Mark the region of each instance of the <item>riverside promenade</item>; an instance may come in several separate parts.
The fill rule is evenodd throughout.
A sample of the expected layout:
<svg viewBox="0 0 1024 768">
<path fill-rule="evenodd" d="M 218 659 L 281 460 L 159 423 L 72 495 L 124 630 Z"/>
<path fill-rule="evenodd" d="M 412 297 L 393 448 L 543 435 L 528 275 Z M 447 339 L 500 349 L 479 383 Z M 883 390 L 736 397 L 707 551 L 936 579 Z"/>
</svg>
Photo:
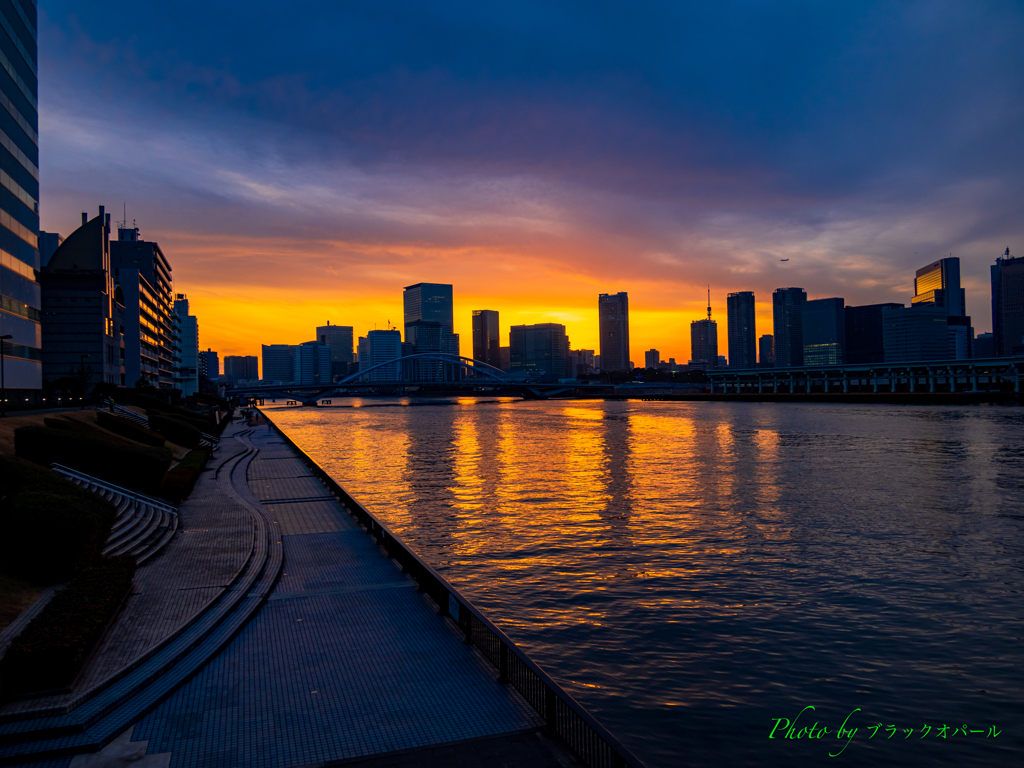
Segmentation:
<svg viewBox="0 0 1024 768">
<path fill-rule="evenodd" d="M 281 766 L 512 766 L 547 768 L 583 766 L 560 738 L 547 736 L 544 720 L 511 685 L 499 683 L 499 673 L 438 608 L 354 520 L 339 499 L 270 425 L 234 422 L 225 432 L 210 467 L 181 510 L 180 533 L 163 552 L 139 569 L 131 599 L 108 635 L 119 640 L 100 649 L 102 672 L 118 680 L 77 709 L 58 716 L 9 722 L 0 727 L 0 763 L 51 767 Z M 226 510 L 227 537 L 206 535 L 212 507 Z M 209 564 L 183 549 L 191 535 L 208 549 Z M 42 723 L 51 730 L 34 741 L 18 733 Z M 94 665 L 83 678 L 101 678 Z M 96 713 L 90 718 L 79 713 L 91 707 Z M 14 711 L 31 703 L 14 703 Z"/>
</svg>

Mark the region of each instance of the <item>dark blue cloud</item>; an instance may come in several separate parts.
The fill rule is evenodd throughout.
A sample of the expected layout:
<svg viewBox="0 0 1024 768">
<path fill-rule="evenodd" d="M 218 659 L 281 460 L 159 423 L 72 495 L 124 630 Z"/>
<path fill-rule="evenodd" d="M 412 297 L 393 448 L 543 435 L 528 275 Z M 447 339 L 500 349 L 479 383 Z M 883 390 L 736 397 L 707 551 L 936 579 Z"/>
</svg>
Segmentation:
<svg viewBox="0 0 1024 768">
<path fill-rule="evenodd" d="M 108 125 L 126 137 L 169 129 L 198 143 L 229 145 L 237 169 L 273 161 L 278 179 L 311 171 L 406 177 L 394 200 L 418 194 L 423 205 L 502 207 L 502 194 L 458 200 L 450 189 L 433 198 L 428 190 L 445 178 L 531 178 L 580 226 L 613 228 L 637 250 L 671 250 L 687 237 L 691 243 L 723 242 L 730 233 L 751 249 L 763 237 L 766 251 L 823 238 L 822 256 L 869 252 L 903 269 L 915 259 L 912 250 L 982 248 L 1024 233 L 1019 217 L 1024 115 L 1024 11 L 1018 2 L 778 2 L 552 3 L 227 3 L 49 2 L 41 9 L 42 105 Z"/>
</svg>

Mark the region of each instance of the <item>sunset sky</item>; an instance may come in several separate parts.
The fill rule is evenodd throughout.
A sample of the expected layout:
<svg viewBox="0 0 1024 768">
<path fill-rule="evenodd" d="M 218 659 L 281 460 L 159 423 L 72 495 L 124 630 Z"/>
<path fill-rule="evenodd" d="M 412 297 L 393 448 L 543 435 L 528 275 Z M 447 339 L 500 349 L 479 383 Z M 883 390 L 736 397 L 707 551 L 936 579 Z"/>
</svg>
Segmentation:
<svg viewBox="0 0 1024 768">
<path fill-rule="evenodd" d="M 1005 248 L 1024 254 L 1024 10 L 1019 2 L 971 2 L 464 3 L 42 2 L 39 7 L 41 228 L 67 235 L 102 204 L 120 220 L 123 204 L 145 239 L 159 241 L 200 323 L 200 345 L 226 354 L 259 354 L 260 343 L 301 343 L 323 322 L 354 326 L 358 335 L 402 321 L 402 286 L 420 282 L 452 283 L 463 354 L 471 354 L 471 309 L 499 310 L 504 344 L 512 323 L 564 322 L 573 347 L 597 348 L 597 294 L 629 291 L 632 360 L 652 346 L 684 363 L 689 355 L 689 321 L 703 317 L 708 283 L 725 354 L 725 296 L 730 291 L 754 290 L 758 300 L 758 334 L 771 333 L 771 290 L 801 285 L 811 298 L 843 296 L 849 304 L 910 300 L 914 269 L 946 255 L 960 256 L 975 331 L 991 330 L 988 267 Z"/>
</svg>

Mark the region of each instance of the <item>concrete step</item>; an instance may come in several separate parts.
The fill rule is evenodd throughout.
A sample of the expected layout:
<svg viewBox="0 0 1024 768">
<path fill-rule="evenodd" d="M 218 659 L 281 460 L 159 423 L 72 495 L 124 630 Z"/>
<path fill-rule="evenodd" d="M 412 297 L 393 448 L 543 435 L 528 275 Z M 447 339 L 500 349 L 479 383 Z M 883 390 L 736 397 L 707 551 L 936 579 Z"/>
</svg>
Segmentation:
<svg viewBox="0 0 1024 768">
<path fill-rule="evenodd" d="M 261 508 L 257 505 L 250 509 L 255 527 L 254 546 L 250 559 L 229 591 L 212 607 L 131 669 L 83 694 L 67 705 L 19 712 L 9 716 L 0 716 L 0 765 L 36 760 L 97 750 L 152 708 L 195 673 L 231 641 L 261 606 L 280 573 L 284 557 L 280 541 Z M 243 464 L 240 476 L 244 484 L 244 466 L 253 453 L 246 453 L 236 464 L 232 474 Z"/>
<path fill-rule="evenodd" d="M 137 564 L 141 565 L 161 551 L 171 540 L 175 534 L 178 528 L 178 515 L 170 515 L 170 523 L 165 528 L 161 528 L 162 532 L 157 540 L 143 552 L 137 554 Z"/>
<path fill-rule="evenodd" d="M 145 504 L 135 522 L 123 537 L 114 545 L 110 545 L 104 550 L 104 554 L 112 556 L 126 553 L 136 544 L 149 536 L 154 528 L 159 525 L 161 511 L 148 504 Z"/>
</svg>

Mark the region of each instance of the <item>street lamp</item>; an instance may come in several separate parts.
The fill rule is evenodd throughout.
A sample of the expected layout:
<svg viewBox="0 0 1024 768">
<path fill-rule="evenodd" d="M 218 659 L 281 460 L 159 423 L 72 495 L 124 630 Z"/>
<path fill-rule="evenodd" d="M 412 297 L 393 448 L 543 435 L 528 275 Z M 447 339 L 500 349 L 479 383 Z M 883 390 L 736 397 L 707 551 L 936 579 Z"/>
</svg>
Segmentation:
<svg viewBox="0 0 1024 768">
<path fill-rule="evenodd" d="M 6 413 L 6 393 L 4 377 L 4 348 L 7 340 L 12 338 L 11 334 L 0 336 L 0 417 L 5 417 Z"/>
</svg>

